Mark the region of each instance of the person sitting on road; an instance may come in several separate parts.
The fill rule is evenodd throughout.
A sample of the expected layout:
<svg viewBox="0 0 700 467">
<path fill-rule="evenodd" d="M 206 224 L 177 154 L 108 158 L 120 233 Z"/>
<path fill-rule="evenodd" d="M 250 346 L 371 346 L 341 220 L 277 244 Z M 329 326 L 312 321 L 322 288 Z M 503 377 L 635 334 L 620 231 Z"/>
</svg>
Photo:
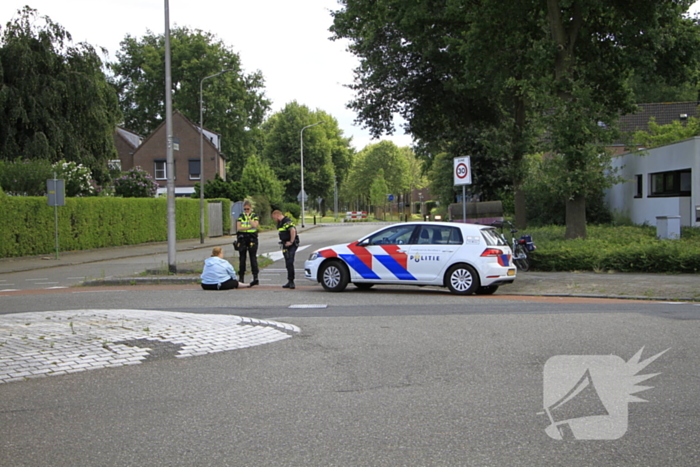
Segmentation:
<svg viewBox="0 0 700 467">
<path fill-rule="evenodd" d="M 205 290 L 228 290 L 238 288 L 239 283 L 234 269 L 230 263 L 224 259 L 223 248 L 218 246 L 213 248 L 211 257 L 205 260 L 204 267 L 201 277 L 201 287 Z"/>
</svg>

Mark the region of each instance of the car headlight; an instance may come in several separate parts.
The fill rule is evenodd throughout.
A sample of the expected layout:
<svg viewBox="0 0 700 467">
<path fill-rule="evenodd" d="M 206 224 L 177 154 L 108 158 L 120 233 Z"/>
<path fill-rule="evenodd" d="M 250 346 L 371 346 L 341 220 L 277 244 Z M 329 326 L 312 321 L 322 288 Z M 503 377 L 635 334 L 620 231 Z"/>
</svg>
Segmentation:
<svg viewBox="0 0 700 467">
<path fill-rule="evenodd" d="M 311 253 L 308 259 L 309 261 L 313 261 L 316 260 L 319 256 L 318 252 L 315 252 Z"/>
</svg>

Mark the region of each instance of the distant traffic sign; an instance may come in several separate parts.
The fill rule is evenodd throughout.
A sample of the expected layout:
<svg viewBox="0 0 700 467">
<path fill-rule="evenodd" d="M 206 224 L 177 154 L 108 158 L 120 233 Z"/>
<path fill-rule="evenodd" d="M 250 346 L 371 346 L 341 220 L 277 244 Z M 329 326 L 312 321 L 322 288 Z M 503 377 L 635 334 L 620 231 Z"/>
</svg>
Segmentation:
<svg viewBox="0 0 700 467">
<path fill-rule="evenodd" d="M 470 156 L 454 158 L 454 186 L 464 185 L 468 185 L 472 184 L 472 177 L 470 165 Z"/>
</svg>

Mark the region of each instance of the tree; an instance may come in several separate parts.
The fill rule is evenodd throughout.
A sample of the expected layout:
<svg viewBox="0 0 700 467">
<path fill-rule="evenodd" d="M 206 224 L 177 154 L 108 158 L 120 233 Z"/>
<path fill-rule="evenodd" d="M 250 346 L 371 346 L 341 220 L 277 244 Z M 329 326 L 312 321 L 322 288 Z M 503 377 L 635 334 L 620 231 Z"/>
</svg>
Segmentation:
<svg viewBox="0 0 700 467">
<path fill-rule="evenodd" d="M 674 142 L 700 135 L 700 118 L 690 116 L 685 125 L 680 120 L 675 120 L 668 124 L 664 125 L 660 125 L 656 123 L 655 118 L 652 117 L 648 124 L 648 131 L 641 130 L 634 133 L 632 138 L 635 145 L 650 148 L 670 144 Z"/>
<path fill-rule="evenodd" d="M 369 193 L 369 199 L 371 204 L 377 208 L 377 216 L 379 212 L 378 208 L 386 203 L 389 192 L 389 189 L 384 177 L 384 170 L 380 168 L 371 182 Z"/>
<path fill-rule="evenodd" d="M 63 160 L 87 166 L 101 183 L 107 178 L 107 161 L 117 157 L 112 132 L 121 119 L 116 94 L 107 81 L 102 70 L 102 62 L 93 47 L 85 43 L 73 45 L 71 35 L 47 16 L 40 17 L 36 10 L 25 7 L 14 22 L 7 23 L 0 44 L 0 159 L 8 160 L 31 159 L 43 159 L 53 163 Z"/>
<path fill-rule="evenodd" d="M 246 158 L 260 147 L 262 136 L 260 128 L 270 104 L 263 94 L 264 79 L 260 71 L 248 74 L 243 72 L 238 54 L 211 33 L 180 27 L 171 29 L 172 90 L 173 108 L 178 110 L 193 122 L 200 122 L 200 83 L 203 91 L 203 126 L 222 135 L 222 152 L 226 155 L 230 177 L 240 179 Z M 165 112 L 164 96 L 165 80 L 164 61 L 165 47 L 163 34 L 155 34 L 149 31 L 141 40 L 128 35 L 121 43 L 121 48 L 117 55 L 117 62 L 110 64 L 115 76 L 113 80 L 119 94 L 119 102 L 124 114 L 125 126 L 138 133 L 149 134 L 164 120 Z M 214 78 L 202 82 L 203 78 L 216 74 L 223 70 L 231 70 Z"/>
<path fill-rule="evenodd" d="M 255 155 L 250 155 L 242 172 L 241 182 L 246 193 L 252 196 L 261 195 L 267 198 L 268 202 L 274 204 L 282 203 L 285 184 L 279 180 L 269 165 L 262 161 Z"/>
<path fill-rule="evenodd" d="M 522 180 L 522 172 L 519 168 L 524 155 L 532 151 L 536 134 L 535 105 L 531 102 L 528 81 L 534 73 L 527 55 L 536 54 L 539 49 L 533 47 L 531 36 L 541 26 L 524 21 L 513 21 L 514 17 L 527 16 L 523 4 L 508 4 L 508 15 L 504 15 L 502 2 L 477 2 L 434 0 L 419 2 L 349 0 L 341 2 L 345 9 L 335 12 L 332 30 L 337 38 L 351 39 L 350 50 L 360 58 L 362 64 L 356 69 L 354 89 L 358 96 L 349 104 L 359 115 L 358 120 L 367 126 L 376 137 L 393 131 L 393 113 L 399 113 L 408 123 L 407 128 L 419 141 L 419 152 L 425 159 L 428 172 L 435 154 L 446 152 L 453 157 L 468 155 L 483 168 L 484 193 L 504 192 L 503 185 L 515 186 L 516 195 Z M 516 210 L 516 219 L 524 216 L 524 208 Z M 488 151 L 492 148 L 498 153 L 492 156 Z M 484 141 L 493 143 L 489 148 Z"/>
<path fill-rule="evenodd" d="M 359 199 L 363 201 L 367 200 L 371 201 L 371 187 L 377 173 L 381 170 L 386 184 L 386 194 L 394 194 L 405 193 L 411 186 L 412 176 L 410 159 L 406 156 L 411 153 L 403 151 L 392 142 L 388 141 L 381 142 L 367 146 L 361 151 L 357 155 L 347 183 L 347 187 L 343 192 L 343 197 L 348 201 Z"/>
<path fill-rule="evenodd" d="M 338 179 L 339 186 L 343 183 L 351 166 L 354 154 L 350 146 L 350 138 L 345 138 L 335 118 L 320 110 L 313 111 L 295 101 L 287 104 L 283 110 L 271 116 L 265 124 L 265 141 L 263 153 L 263 159 L 274 171 L 279 179 L 286 182 L 285 201 L 296 201 L 301 188 L 301 128 L 320 122 L 324 123 L 304 129 L 303 133 L 304 143 L 304 189 L 310 201 L 319 197 L 326 199 L 333 194 L 335 175 Z"/>
<path fill-rule="evenodd" d="M 432 0 L 408 3 L 398 0 L 343 0 L 344 9 L 334 13 L 334 37 L 351 39 L 350 50 L 361 59 L 353 87 L 358 95 L 349 106 L 359 111 L 359 120 L 368 125 L 375 135 L 393 131 L 391 116 L 398 111 L 409 123 L 407 129 L 426 141 L 448 144 L 459 139 L 459 134 L 473 128 L 475 134 L 496 136 L 496 146 L 507 147 L 505 164 L 511 166 L 517 206 L 522 157 L 535 149 L 534 136 L 545 136 L 551 152 L 564 158 L 561 175 L 567 201 L 567 238 L 585 237 L 585 189 L 590 182 L 603 183 L 600 144 L 613 137 L 612 129 L 619 114 L 632 110 L 633 96 L 627 84 L 632 70 L 644 70 L 670 83 L 686 82 L 697 66 L 699 32 L 695 21 L 681 17 L 693 1 L 683 0 L 605 2 L 601 0 L 516 0 L 508 3 L 508 15 L 504 15 L 502 1 Z"/>
<path fill-rule="evenodd" d="M 204 186 L 204 198 L 210 199 L 221 198 L 228 199 L 235 202 L 238 201 L 242 201 L 246 195 L 242 182 L 231 180 L 232 179 L 223 180 L 219 174 L 216 175 L 214 180 L 207 180 Z M 194 186 L 195 192 L 190 196 L 195 199 L 200 199 L 200 185 L 198 181 Z"/>
</svg>

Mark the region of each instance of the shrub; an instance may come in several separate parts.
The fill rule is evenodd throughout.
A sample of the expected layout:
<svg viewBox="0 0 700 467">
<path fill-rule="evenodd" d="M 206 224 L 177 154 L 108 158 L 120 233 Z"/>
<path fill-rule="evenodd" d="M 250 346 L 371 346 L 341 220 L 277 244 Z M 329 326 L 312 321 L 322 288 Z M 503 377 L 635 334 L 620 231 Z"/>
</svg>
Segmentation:
<svg viewBox="0 0 700 467">
<path fill-rule="evenodd" d="M 0 184 L 7 194 L 17 196 L 44 196 L 46 193 L 46 180 L 53 178 L 53 168 L 50 162 L 46 160 L 0 161 Z"/>
<path fill-rule="evenodd" d="M 71 197 L 88 196 L 96 194 L 96 189 L 93 185 L 92 174 L 90 169 L 80 164 L 73 162 L 60 161 L 53 165 L 57 179 L 64 179 L 65 183 L 65 197 Z"/>
<path fill-rule="evenodd" d="M 291 214 L 289 217 L 296 219 L 300 219 L 301 215 L 301 207 L 298 203 L 287 202 L 282 204 L 280 210 L 288 215 Z"/>
<path fill-rule="evenodd" d="M 245 197 L 245 192 L 241 182 L 230 180 L 223 180 L 218 173 L 216 174 L 215 179 L 207 181 L 204 186 L 204 198 L 208 199 L 219 198 L 224 198 L 235 202 L 243 200 Z M 199 199 L 200 197 L 200 183 L 195 183 L 195 191 L 191 196 L 192 198 Z"/>
<path fill-rule="evenodd" d="M 114 181 L 114 187 L 115 195 L 127 198 L 141 198 L 154 197 L 157 191 L 159 184 L 154 181 L 149 173 L 138 166 L 124 173 Z"/>
<path fill-rule="evenodd" d="M 527 233 L 533 236 L 537 249 L 532 255 L 533 268 L 542 271 L 570 271 L 574 270 L 667 273 L 700 273 L 700 228 L 682 228 L 681 239 L 675 240 L 660 240 L 656 238 L 656 228 L 647 226 L 588 226 L 588 239 L 564 240 L 565 227 L 559 226 L 547 227 L 527 229 Z"/>
</svg>

